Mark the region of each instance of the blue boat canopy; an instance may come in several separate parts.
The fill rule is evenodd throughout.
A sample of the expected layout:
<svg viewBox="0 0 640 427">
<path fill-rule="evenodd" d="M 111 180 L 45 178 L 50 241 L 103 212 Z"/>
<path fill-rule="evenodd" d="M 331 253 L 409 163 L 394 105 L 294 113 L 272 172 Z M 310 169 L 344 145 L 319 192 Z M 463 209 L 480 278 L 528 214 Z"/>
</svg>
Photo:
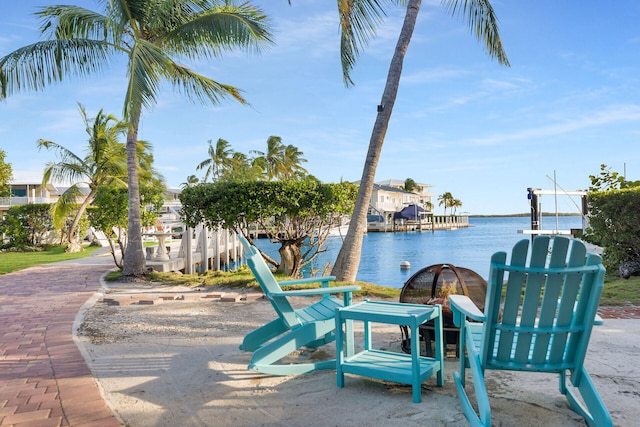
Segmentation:
<svg viewBox="0 0 640 427">
<path fill-rule="evenodd" d="M 423 217 L 426 210 L 419 206 L 412 204 L 404 208 L 401 211 L 394 213 L 393 219 L 397 219 L 416 220 L 418 216 Z"/>
</svg>

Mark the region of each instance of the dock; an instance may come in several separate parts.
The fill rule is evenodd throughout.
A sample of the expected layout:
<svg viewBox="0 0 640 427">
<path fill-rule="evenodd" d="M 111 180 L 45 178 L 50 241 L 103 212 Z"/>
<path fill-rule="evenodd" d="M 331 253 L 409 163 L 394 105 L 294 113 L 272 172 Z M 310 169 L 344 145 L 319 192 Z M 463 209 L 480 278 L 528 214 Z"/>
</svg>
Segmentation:
<svg viewBox="0 0 640 427">
<path fill-rule="evenodd" d="M 368 222 L 367 229 L 368 232 L 396 232 L 419 231 L 453 230 L 470 227 L 469 221 L 469 217 L 465 215 L 432 215 L 420 221 L 411 220 L 395 221 L 393 223 L 373 222 Z"/>
<path fill-rule="evenodd" d="M 201 225 L 194 229 L 188 228 L 181 234 L 181 239 L 172 239 L 166 247 L 169 259 L 162 260 L 158 259 L 155 253 L 157 246 L 146 246 L 147 253 L 146 266 L 158 272 L 181 271 L 187 274 L 204 273 L 209 270 L 217 271 L 227 269 L 233 264 L 240 264 L 242 257 L 242 247 L 237 235 L 226 230 L 210 230 Z"/>
</svg>

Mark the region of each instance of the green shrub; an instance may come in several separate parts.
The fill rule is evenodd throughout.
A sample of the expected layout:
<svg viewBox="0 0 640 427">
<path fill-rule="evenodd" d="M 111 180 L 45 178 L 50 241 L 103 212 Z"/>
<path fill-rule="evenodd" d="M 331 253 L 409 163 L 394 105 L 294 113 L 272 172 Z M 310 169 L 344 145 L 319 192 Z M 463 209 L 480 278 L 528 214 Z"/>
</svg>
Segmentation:
<svg viewBox="0 0 640 427">
<path fill-rule="evenodd" d="M 0 232 L 4 233 L 8 241 L 7 247 L 14 247 L 41 246 L 45 241 L 47 234 L 54 229 L 53 220 L 50 211 L 51 204 L 29 204 L 13 206 L 8 210 L 4 220 L 0 221 Z"/>
<path fill-rule="evenodd" d="M 584 236 L 585 240 L 604 248 L 603 261 L 608 270 L 612 273 L 617 270 L 621 263 L 640 259 L 640 187 L 613 189 L 606 191 L 589 192 L 587 198 L 589 209 L 589 225 Z"/>
</svg>

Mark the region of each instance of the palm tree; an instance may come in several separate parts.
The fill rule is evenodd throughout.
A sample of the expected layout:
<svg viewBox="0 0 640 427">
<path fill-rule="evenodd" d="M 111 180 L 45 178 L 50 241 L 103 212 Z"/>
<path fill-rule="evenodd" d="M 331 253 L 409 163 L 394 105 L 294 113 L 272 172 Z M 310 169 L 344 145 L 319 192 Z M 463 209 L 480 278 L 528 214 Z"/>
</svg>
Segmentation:
<svg viewBox="0 0 640 427">
<path fill-rule="evenodd" d="M 0 149 L 0 197 L 6 197 L 10 196 L 11 192 L 11 188 L 10 183 L 13 179 L 13 172 L 11 163 L 5 162 L 6 152 Z"/>
<path fill-rule="evenodd" d="M 281 137 L 277 136 L 270 136 L 267 140 L 267 150 L 264 152 L 253 150 L 249 153 L 257 154 L 257 157 L 254 158 L 253 163 L 262 166 L 267 180 L 276 179 L 281 176 L 285 168 L 285 152 L 286 148 L 282 141 Z"/>
<path fill-rule="evenodd" d="M 408 192 L 413 192 L 418 186 L 415 181 L 411 178 L 407 178 L 404 183 L 404 190 Z"/>
<path fill-rule="evenodd" d="M 181 184 L 182 189 L 187 188 L 197 185 L 199 182 L 199 178 L 195 175 L 191 175 L 186 178 L 186 181 Z"/>
<path fill-rule="evenodd" d="M 196 166 L 196 170 L 201 170 L 206 168 L 205 175 L 202 182 L 206 183 L 209 176 L 212 176 L 212 180 L 218 180 L 224 171 L 230 167 L 234 151 L 229 142 L 219 137 L 214 148 L 211 140 L 208 141 L 209 147 L 208 151 L 209 157 Z"/>
<path fill-rule="evenodd" d="M 309 172 L 300 164 L 308 161 L 302 157 L 303 153 L 295 146 L 290 144 L 285 147 L 284 157 L 283 174 L 282 178 L 291 178 L 295 176 L 303 176 Z"/>
<path fill-rule="evenodd" d="M 366 217 L 374 183 L 375 173 L 398 90 L 405 54 L 411 39 L 422 0 L 389 0 L 389 2 L 407 5 L 405 17 L 388 71 L 387 79 L 371 135 L 354 210 L 347 234 L 337 257 L 332 273 L 340 281 L 351 281 L 355 280 L 360 260 L 363 236 L 366 231 Z M 353 83 L 349 73 L 355 64 L 360 49 L 366 45 L 370 37 L 375 34 L 376 27 L 384 14 L 383 3 L 379 0 L 338 1 L 341 29 L 341 54 L 343 70 L 343 80 L 347 86 Z M 464 16 L 476 37 L 483 41 L 489 55 L 497 59 L 503 65 L 509 64 L 501 43 L 496 18 L 489 0 L 443 0 L 442 2 L 452 14 L 458 13 Z"/>
<path fill-rule="evenodd" d="M 229 180 L 249 181 L 258 180 L 264 175 L 264 166 L 260 162 L 252 161 L 249 158 L 246 154 L 239 152 L 234 152 L 230 162 L 230 167 L 223 172 L 222 179 Z"/>
<path fill-rule="evenodd" d="M 206 103 L 218 104 L 223 98 L 232 98 L 243 104 L 247 103 L 237 88 L 217 82 L 180 64 L 185 60 L 217 58 L 223 51 L 238 48 L 258 49 L 271 38 L 266 17 L 262 11 L 247 2 L 237 5 L 232 1 L 200 0 L 111 0 L 97 2 L 103 6 L 102 14 L 79 6 L 47 6 L 36 13 L 42 20 L 41 31 L 48 39 L 21 48 L 0 59 L 0 98 L 26 89 L 39 90 L 53 83 L 74 75 L 85 76 L 105 69 L 119 52 L 127 57 L 126 75 L 128 79 L 124 100 L 123 117 L 129 125 L 127 136 L 127 158 L 129 205 L 128 230 L 129 245 L 124 257 L 123 278 L 129 278 L 144 275 L 145 267 L 141 239 L 140 202 L 136 146 L 142 111 L 155 105 L 162 80 L 170 82 L 176 90 L 191 99 Z"/>
<path fill-rule="evenodd" d="M 453 215 L 456 215 L 457 211 L 457 207 L 458 208 L 462 207 L 462 203 L 459 199 L 455 198 L 451 201 L 450 207 L 453 208 Z"/>
<path fill-rule="evenodd" d="M 452 207 L 454 200 L 455 200 L 453 196 L 450 192 L 446 192 L 438 196 L 439 207 L 444 205 L 444 214 L 446 217 L 446 211 L 447 207 Z"/>
<path fill-rule="evenodd" d="M 77 210 L 69 230 L 67 252 L 78 252 L 82 249 L 76 237 L 76 229 L 85 210 L 94 199 L 97 191 L 102 186 L 110 185 L 126 187 L 127 165 L 125 144 L 119 142 L 120 137 L 126 135 L 128 126 L 112 115 L 105 115 L 101 109 L 94 119 L 89 118 L 83 106 L 79 104 L 79 110 L 89 136 L 87 154 L 82 158 L 63 146 L 51 141 L 40 139 L 37 143 L 38 149 L 55 150 L 59 158 L 59 162 L 47 162 L 43 177 L 43 186 L 52 181 L 74 183 L 60 197 L 54 206 L 54 222 L 60 224 L 65 216 L 77 205 L 78 197 L 83 194 L 81 187 L 88 186 L 89 192 Z"/>
</svg>

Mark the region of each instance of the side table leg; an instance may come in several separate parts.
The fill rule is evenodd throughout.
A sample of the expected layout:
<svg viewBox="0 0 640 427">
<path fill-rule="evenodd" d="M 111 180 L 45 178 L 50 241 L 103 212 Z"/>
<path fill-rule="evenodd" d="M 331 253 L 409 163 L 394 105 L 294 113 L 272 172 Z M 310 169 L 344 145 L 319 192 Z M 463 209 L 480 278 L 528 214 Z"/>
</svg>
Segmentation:
<svg viewBox="0 0 640 427">
<path fill-rule="evenodd" d="M 436 350 L 435 358 L 439 364 L 440 368 L 437 373 L 437 386 L 444 386 L 444 351 L 443 330 L 443 326 L 442 307 L 437 304 L 438 314 L 434 322 L 434 332 L 436 344 Z"/>
<path fill-rule="evenodd" d="M 355 353 L 355 344 L 354 335 L 353 320 L 349 319 L 344 319 L 344 345 L 345 357 L 352 357 Z"/>
<path fill-rule="evenodd" d="M 409 325 L 411 330 L 411 353 L 412 365 L 411 369 L 412 377 L 412 387 L 413 403 L 421 403 L 421 392 L 420 369 L 420 353 L 419 326 L 414 317 L 411 325 Z"/>
<path fill-rule="evenodd" d="M 344 358 L 344 351 L 343 344 L 344 346 L 343 326 L 340 314 L 340 309 L 338 308 L 335 316 L 336 328 L 335 332 L 336 340 L 336 381 L 337 387 L 341 388 L 344 387 L 344 374 L 342 370 L 342 365 Z M 349 331 L 347 330 L 347 336 L 349 335 Z M 353 345 L 353 338 L 352 343 Z"/>
</svg>

